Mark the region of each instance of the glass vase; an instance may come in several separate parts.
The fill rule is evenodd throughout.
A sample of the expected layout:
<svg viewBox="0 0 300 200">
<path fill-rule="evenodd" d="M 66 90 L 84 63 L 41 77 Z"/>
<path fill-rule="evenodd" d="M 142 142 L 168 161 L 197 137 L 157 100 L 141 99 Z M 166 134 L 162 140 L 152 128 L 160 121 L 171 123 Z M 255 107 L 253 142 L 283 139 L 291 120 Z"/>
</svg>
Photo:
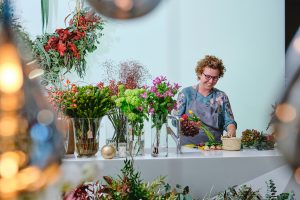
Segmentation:
<svg viewBox="0 0 300 200">
<path fill-rule="evenodd" d="M 127 146 L 128 154 L 132 157 L 138 156 L 142 156 L 145 154 L 144 151 L 144 138 L 145 132 L 144 127 L 144 123 L 129 123 L 128 127 Z"/>
<path fill-rule="evenodd" d="M 58 118 L 57 121 L 57 125 L 61 131 L 62 135 L 63 135 L 65 151 L 65 154 L 74 154 L 75 147 L 74 142 L 74 134 L 72 120 L 68 118 Z"/>
<path fill-rule="evenodd" d="M 151 155 L 154 157 L 167 157 L 168 155 L 168 143 L 167 124 L 166 119 L 162 118 L 158 120 L 153 120 L 153 118 L 152 117 L 151 124 Z"/>
<path fill-rule="evenodd" d="M 110 144 L 112 145 L 118 150 L 119 143 L 125 143 L 127 142 L 127 138 L 128 121 L 126 116 L 117 108 L 115 108 L 108 114 L 108 118 L 111 123 L 110 124 L 106 131 L 106 144 Z"/>
<path fill-rule="evenodd" d="M 75 154 L 77 157 L 88 156 L 86 157 L 95 156 L 99 149 L 99 143 L 100 125 L 102 118 L 72 118 L 74 134 L 75 144 Z"/>
</svg>

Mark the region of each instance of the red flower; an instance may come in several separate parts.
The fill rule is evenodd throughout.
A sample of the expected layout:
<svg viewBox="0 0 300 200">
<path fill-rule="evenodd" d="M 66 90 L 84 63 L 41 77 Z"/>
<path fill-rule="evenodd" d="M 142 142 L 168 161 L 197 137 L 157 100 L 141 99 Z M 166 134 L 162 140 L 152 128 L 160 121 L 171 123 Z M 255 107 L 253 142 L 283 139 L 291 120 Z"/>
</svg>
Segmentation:
<svg viewBox="0 0 300 200">
<path fill-rule="evenodd" d="M 62 43 L 62 41 L 59 41 L 57 48 L 57 49 L 61 56 L 65 56 L 64 55 L 66 48 L 65 44 Z"/>
<path fill-rule="evenodd" d="M 184 120 L 188 120 L 188 116 L 185 114 L 183 114 L 182 117 Z"/>
<path fill-rule="evenodd" d="M 68 45 L 69 48 L 72 52 L 75 57 L 76 57 L 79 61 L 80 57 L 77 50 L 76 45 L 73 43 L 69 42 Z"/>
</svg>

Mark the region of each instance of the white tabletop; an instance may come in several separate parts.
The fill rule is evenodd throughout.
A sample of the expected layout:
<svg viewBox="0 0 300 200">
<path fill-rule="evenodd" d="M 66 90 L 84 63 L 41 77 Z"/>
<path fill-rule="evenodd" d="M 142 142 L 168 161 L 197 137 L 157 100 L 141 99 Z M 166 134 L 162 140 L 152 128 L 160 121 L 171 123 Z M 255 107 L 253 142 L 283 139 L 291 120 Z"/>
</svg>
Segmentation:
<svg viewBox="0 0 300 200">
<path fill-rule="evenodd" d="M 169 153 L 168 157 L 153 157 L 149 154 L 134 158 L 134 164 L 136 169 L 141 172 L 142 178 L 146 181 L 151 181 L 160 176 L 167 176 L 166 181 L 173 186 L 177 184 L 190 186 L 191 193 L 194 197 L 203 198 L 213 187 L 212 196 L 230 186 L 243 184 L 262 176 L 266 179 L 262 183 L 270 179 L 276 180 L 277 175 L 268 176 L 268 173 L 286 165 L 282 155 L 276 150 L 259 151 L 255 149 L 246 149 L 239 151 L 228 151 L 220 150 L 206 151 L 187 148 L 183 148 L 183 154 L 178 154 L 174 153 L 174 149 L 169 149 Z M 109 160 L 105 160 L 99 155 L 88 158 L 76 158 L 72 155 L 63 159 L 63 165 L 69 165 L 76 164 L 78 167 L 87 163 L 94 163 L 100 166 L 99 174 L 113 176 L 120 174 L 120 170 L 123 166 L 123 162 L 125 158 L 116 158 Z"/>
</svg>

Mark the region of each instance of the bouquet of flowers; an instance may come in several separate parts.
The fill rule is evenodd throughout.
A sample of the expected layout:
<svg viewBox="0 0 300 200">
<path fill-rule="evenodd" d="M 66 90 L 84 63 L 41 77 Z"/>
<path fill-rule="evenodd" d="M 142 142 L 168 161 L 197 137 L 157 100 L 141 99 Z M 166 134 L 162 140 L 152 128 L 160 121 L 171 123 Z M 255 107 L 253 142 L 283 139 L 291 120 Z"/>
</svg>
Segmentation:
<svg viewBox="0 0 300 200">
<path fill-rule="evenodd" d="M 198 134 L 200 129 L 202 129 L 207 136 L 210 142 L 215 140 L 213 135 L 207 128 L 193 112 L 192 110 L 189 110 L 189 115 L 185 114 L 184 113 L 180 119 L 181 127 L 181 134 L 185 136 L 192 136 L 192 137 Z"/>
<path fill-rule="evenodd" d="M 260 132 L 254 129 L 250 130 L 251 129 L 247 129 L 243 131 L 242 134 L 241 140 L 243 147 L 249 147 L 253 146 L 253 148 L 255 144 L 259 141 L 260 137 Z"/>
<path fill-rule="evenodd" d="M 164 76 L 160 76 L 155 78 L 152 82 L 153 82 L 153 84 L 148 91 L 143 94 L 143 97 L 148 100 L 147 101 L 149 106 L 149 110 L 148 111 L 151 115 L 152 120 L 153 124 L 152 127 L 156 127 L 157 130 L 160 130 L 163 124 L 167 122 L 167 117 L 176 106 L 176 101 L 174 97 L 177 93 L 180 87 L 177 83 L 171 85 Z"/>
<path fill-rule="evenodd" d="M 84 76 L 86 68 L 86 62 L 85 57 L 88 52 L 92 52 L 97 48 L 98 40 L 102 35 L 101 31 L 103 28 L 103 22 L 99 16 L 90 10 L 81 10 L 75 13 L 69 23 L 69 27 L 58 29 L 53 33 L 47 33 L 36 39 L 33 46 L 33 51 L 44 72 L 44 84 L 55 83 L 58 79 L 63 68 L 67 72 L 74 69 L 81 78 Z"/>
<path fill-rule="evenodd" d="M 124 85 L 120 85 L 119 88 L 119 93 L 115 100 L 116 104 L 116 106 L 120 108 L 122 112 L 126 115 L 129 121 L 129 123 L 134 124 L 141 124 L 140 128 L 135 132 L 138 137 L 139 133 L 140 135 L 139 130 L 143 128 L 143 125 L 144 119 L 148 120 L 147 111 L 147 105 L 145 99 L 140 96 L 145 93 L 145 89 L 144 88 L 138 89 L 127 89 L 126 91 Z"/>
<path fill-rule="evenodd" d="M 242 136 L 241 141 L 244 149 L 245 148 L 254 147 L 259 150 L 267 150 L 274 149 L 275 139 L 275 137 L 271 134 L 265 134 L 254 129 L 250 130 L 251 129 L 247 129 L 242 132 Z"/>
<path fill-rule="evenodd" d="M 151 155 L 155 157 L 160 155 L 165 156 L 168 154 L 167 147 L 168 146 L 167 141 L 167 137 L 166 131 L 162 130 L 163 125 L 167 123 L 167 117 L 176 106 L 176 101 L 174 97 L 177 93 L 180 86 L 176 83 L 172 85 L 167 81 L 166 77 L 162 76 L 158 76 L 153 80 L 153 84 L 148 91 L 141 96 L 146 99 L 148 104 L 148 112 L 150 113 L 152 121 L 151 129 L 152 151 Z"/>
<path fill-rule="evenodd" d="M 142 65 L 136 61 L 130 61 L 122 62 L 117 65 L 108 61 L 103 64 L 104 72 L 103 76 L 105 77 L 103 81 L 98 84 L 100 85 L 104 85 L 104 83 L 107 83 L 109 88 L 111 97 L 115 100 L 123 95 L 125 89 L 131 89 L 142 88 L 142 86 L 146 80 L 150 75 L 147 69 Z M 118 144 L 120 142 L 126 142 L 127 123 L 128 113 L 125 116 L 124 109 L 125 108 L 121 109 L 120 106 L 117 106 L 114 100 L 114 104 L 112 108 L 108 113 L 108 117 L 113 126 L 115 130 L 115 134 L 110 139 Z M 122 95 L 119 93 L 123 93 Z M 133 117 L 130 118 L 133 119 Z"/>
<path fill-rule="evenodd" d="M 144 134 L 144 119 L 148 120 L 147 111 L 147 104 L 145 99 L 141 95 L 146 92 L 144 88 L 138 89 L 125 89 L 124 85 L 119 85 L 119 93 L 115 101 L 116 102 L 116 106 L 120 108 L 123 113 L 125 114 L 128 119 L 129 125 L 132 127 L 128 131 L 128 148 L 130 155 L 144 155 L 144 142 L 142 137 Z M 135 142 L 135 138 L 137 139 Z"/>
<path fill-rule="evenodd" d="M 110 96 L 108 87 L 99 87 L 90 85 L 84 86 L 79 86 L 75 84 L 71 84 L 68 80 L 67 85 L 67 89 L 63 90 L 54 89 L 53 91 L 49 91 L 49 98 L 51 103 L 55 106 L 57 110 L 61 112 L 66 116 L 72 118 L 73 128 L 75 139 L 76 149 L 75 149 L 78 156 L 91 156 L 95 155 L 98 151 L 99 145 L 99 136 L 100 132 L 99 130 L 102 117 L 112 108 L 113 102 Z"/>
<path fill-rule="evenodd" d="M 48 92 L 48 97 L 50 102 L 53 106 L 55 110 L 62 113 L 66 116 L 73 118 L 100 118 L 107 114 L 107 112 L 113 107 L 113 102 L 109 94 L 109 88 L 104 86 L 100 87 L 90 85 L 84 86 L 77 86 L 76 84 L 72 84 L 67 80 L 66 89 L 54 89 L 50 88 Z"/>
</svg>

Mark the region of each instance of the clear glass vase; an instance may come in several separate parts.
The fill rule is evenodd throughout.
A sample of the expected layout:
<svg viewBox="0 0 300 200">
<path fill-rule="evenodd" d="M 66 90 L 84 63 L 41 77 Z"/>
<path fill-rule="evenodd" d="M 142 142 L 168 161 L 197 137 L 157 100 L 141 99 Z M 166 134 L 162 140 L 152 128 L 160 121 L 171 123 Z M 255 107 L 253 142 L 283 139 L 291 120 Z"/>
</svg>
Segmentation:
<svg viewBox="0 0 300 200">
<path fill-rule="evenodd" d="M 128 127 L 127 146 L 128 153 L 131 157 L 138 156 L 142 156 L 145 154 L 144 151 L 144 136 L 145 134 L 144 123 L 129 123 Z"/>
<path fill-rule="evenodd" d="M 154 157 L 167 157 L 168 155 L 168 143 L 167 124 L 167 119 L 162 117 L 156 118 L 155 120 L 152 116 L 151 118 L 151 155 Z"/>
<path fill-rule="evenodd" d="M 75 155 L 79 157 L 84 156 L 90 157 L 91 156 L 95 156 L 99 149 L 99 141 L 100 129 L 100 125 L 102 118 L 72 118 L 74 134 L 75 144 Z"/>
<path fill-rule="evenodd" d="M 119 143 L 126 143 L 127 141 L 127 137 L 128 121 L 126 116 L 117 108 L 115 108 L 108 114 L 108 118 L 111 123 L 110 122 L 111 126 L 106 130 L 106 144 L 110 144 L 114 146 L 116 148 L 117 152 L 118 150 Z M 118 156 L 118 152 L 117 153 Z"/>
<path fill-rule="evenodd" d="M 75 147 L 74 142 L 74 134 L 72 120 L 68 118 L 58 118 L 57 121 L 57 125 L 61 131 L 61 132 L 63 136 L 64 145 L 65 149 L 65 154 L 74 154 Z"/>
</svg>

